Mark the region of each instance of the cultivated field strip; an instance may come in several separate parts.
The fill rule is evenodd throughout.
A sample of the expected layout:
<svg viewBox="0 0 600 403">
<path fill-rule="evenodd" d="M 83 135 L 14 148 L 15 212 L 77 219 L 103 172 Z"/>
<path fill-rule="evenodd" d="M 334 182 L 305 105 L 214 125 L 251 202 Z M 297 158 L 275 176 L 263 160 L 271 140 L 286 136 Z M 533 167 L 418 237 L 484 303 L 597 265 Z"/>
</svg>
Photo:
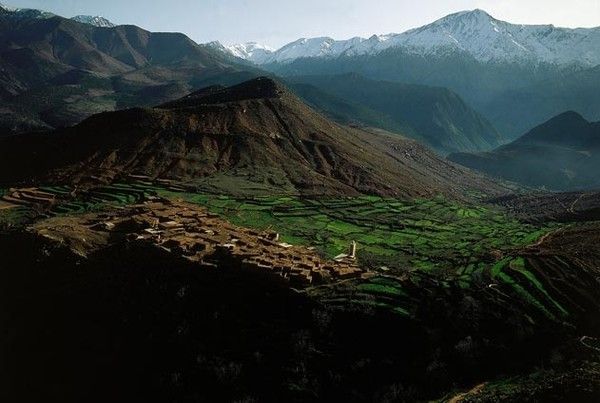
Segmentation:
<svg viewBox="0 0 600 403">
<path fill-rule="evenodd" d="M 290 196 L 254 197 L 235 197 L 185 191 L 181 189 L 141 181 L 130 183 L 119 183 L 83 191 L 67 186 L 52 186 L 39 188 L 43 193 L 55 195 L 56 200 L 45 213 L 49 215 L 69 215 L 138 203 L 155 196 L 183 200 L 201 205 L 236 225 L 277 232 L 284 242 L 311 247 L 328 259 L 347 252 L 351 241 L 357 241 L 359 264 L 381 275 L 324 293 L 321 300 L 332 306 L 355 306 L 361 309 L 380 308 L 405 316 L 410 314 L 416 303 L 405 288 L 406 284 L 393 278 L 408 273 L 425 274 L 435 277 L 441 286 L 456 287 L 467 290 L 475 284 L 498 285 L 551 319 L 557 319 L 567 315 L 567 310 L 528 267 L 516 253 L 525 246 L 535 244 L 537 240 L 554 229 L 554 225 L 536 225 L 523 223 L 506 215 L 502 211 L 485 206 L 460 204 L 440 198 L 405 201 L 368 196 L 327 199 L 302 198 Z M 25 205 L 0 214 L 3 221 L 26 222 L 32 213 Z"/>
</svg>

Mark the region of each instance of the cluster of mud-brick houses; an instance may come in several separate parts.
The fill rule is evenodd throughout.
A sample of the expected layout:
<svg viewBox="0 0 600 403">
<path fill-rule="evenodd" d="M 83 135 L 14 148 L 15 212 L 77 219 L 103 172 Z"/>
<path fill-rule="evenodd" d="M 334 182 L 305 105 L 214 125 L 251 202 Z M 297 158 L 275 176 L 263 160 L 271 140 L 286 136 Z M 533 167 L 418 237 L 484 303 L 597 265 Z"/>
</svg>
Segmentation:
<svg viewBox="0 0 600 403">
<path fill-rule="evenodd" d="M 133 206 L 117 212 L 98 214 L 90 226 L 96 231 L 109 231 L 123 235 L 130 241 L 150 242 L 156 246 L 177 254 L 206 268 L 231 268 L 250 270 L 269 275 L 288 282 L 295 287 L 304 287 L 344 279 L 360 277 L 364 272 L 355 264 L 355 248 L 349 255 L 341 255 L 335 260 L 330 261 L 321 257 L 311 248 L 300 246 L 293 246 L 280 241 L 278 234 L 237 227 L 200 207 L 178 202 L 155 201 Z"/>
</svg>

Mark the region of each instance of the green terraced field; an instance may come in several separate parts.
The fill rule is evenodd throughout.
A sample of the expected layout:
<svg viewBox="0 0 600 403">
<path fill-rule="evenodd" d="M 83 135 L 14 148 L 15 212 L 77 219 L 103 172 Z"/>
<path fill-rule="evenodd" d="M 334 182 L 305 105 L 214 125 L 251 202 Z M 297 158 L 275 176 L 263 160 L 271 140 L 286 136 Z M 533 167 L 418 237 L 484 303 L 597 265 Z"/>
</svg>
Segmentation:
<svg viewBox="0 0 600 403">
<path fill-rule="evenodd" d="M 282 241 L 314 247 L 325 256 L 332 257 L 347 251 L 351 242 L 356 241 L 359 246 L 359 258 L 362 264 L 375 269 L 396 270 L 416 269 L 438 273 L 456 274 L 467 287 L 471 278 L 490 268 L 495 274 L 494 258 L 490 254 L 495 251 L 506 253 L 515 248 L 532 243 L 551 230 L 553 226 L 539 227 L 522 223 L 497 210 L 482 206 L 460 204 L 439 198 L 427 200 L 402 201 L 371 196 L 331 199 L 308 199 L 291 196 L 277 197 L 237 197 L 209 194 L 175 192 L 146 182 L 116 184 L 92 190 L 75 199 L 70 198 L 71 188 L 64 186 L 43 187 L 42 190 L 55 194 L 64 201 L 53 207 L 52 214 L 71 214 L 100 209 L 107 206 L 137 203 L 146 195 L 156 194 L 169 198 L 177 198 L 201 205 L 238 225 L 275 231 L 281 234 Z"/>
<path fill-rule="evenodd" d="M 392 277 L 378 276 L 367 280 L 355 280 L 330 286 L 316 287 L 308 291 L 310 295 L 332 307 L 339 307 L 343 309 L 355 309 L 359 310 L 372 309 L 383 309 L 400 316 L 406 317 L 410 316 L 414 306 L 412 299 L 403 289 L 399 281 Z"/>
<path fill-rule="evenodd" d="M 522 223 L 491 207 L 461 204 L 440 198 L 425 200 L 404 201 L 370 196 L 332 199 L 308 199 L 291 196 L 249 197 L 238 197 L 201 193 L 176 192 L 145 182 L 124 184 L 116 184 L 92 190 L 74 199 L 70 196 L 73 189 L 64 186 L 42 187 L 44 191 L 55 194 L 62 201 L 53 207 L 49 214 L 74 214 L 139 202 L 149 195 L 158 195 L 166 198 L 181 199 L 204 206 L 237 225 L 280 232 L 282 241 L 315 247 L 319 252 L 330 258 L 347 251 L 351 242 L 355 240 L 359 244 L 358 257 L 361 264 L 376 270 L 383 275 L 368 280 L 351 282 L 332 290 L 315 290 L 313 294 L 329 304 L 362 309 L 383 309 L 402 316 L 409 316 L 416 305 L 394 276 L 408 271 L 438 278 L 442 286 L 451 284 L 463 288 L 469 288 L 474 281 L 485 277 L 508 286 L 516 297 L 537 308 L 547 317 L 558 318 L 569 314 L 553 299 L 533 273 L 528 270 L 524 260 L 514 256 L 519 247 L 534 243 L 545 234 L 555 228 L 554 224 L 541 227 Z M 23 223 L 31 218 L 31 213 L 24 206 L 0 213 L 0 225 Z"/>
<path fill-rule="evenodd" d="M 353 240 L 359 243 L 359 257 L 363 263 L 375 268 L 382 266 L 392 269 L 404 269 L 415 268 L 430 271 L 451 271 L 464 276 L 466 282 L 475 273 L 489 266 L 492 250 L 506 252 L 518 247 L 533 243 L 551 229 L 521 223 L 487 207 L 462 205 L 442 199 L 405 201 L 372 197 L 362 197 L 338 199 L 304 199 L 289 197 L 234 198 L 202 194 L 194 194 L 159 191 L 162 196 L 178 198 L 202 205 L 238 225 L 277 231 L 285 242 L 314 246 L 326 256 L 333 257 L 348 250 L 349 245 Z"/>
<path fill-rule="evenodd" d="M 510 286 L 513 290 L 523 301 L 536 307 L 544 313 L 548 318 L 555 319 L 569 317 L 568 311 L 550 295 L 538 278 L 528 269 L 526 260 L 521 257 L 508 257 L 500 261 L 494 265 L 491 272 L 492 278 Z"/>
<path fill-rule="evenodd" d="M 459 204 L 443 199 L 403 201 L 373 197 L 363 197 L 336 199 L 302 199 L 288 196 L 276 197 L 236 198 L 203 194 L 178 193 L 158 190 L 160 196 L 182 199 L 202 205 L 238 225 L 280 232 L 283 241 L 316 247 L 321 253 L 329 257 L 346 252 L 351 241 L 359 243 L 358 257 L 362 264 L 377 270 L 384 275 L 365 280 L 352 281 L 332 288 L 317 288 L 309 292 L 329 306 L 362 310 L 381 309 L 405 317 L 412 316 L 419 303 L 393 276 L 413 270 L 439 279 L 438 286 L 469 288 L 475 280 L 496 281 L 506 287 L 509 294 L 551 320 L 562 320 L 569 315 L 526 266 L 525 260 L 516 253 L 520 247 L 532 244 L 557 226 L 553 223 L 542 227 L 523 223 L 489 207 Z M 418 282 L 420 277 L 411 274 L 411 278 Z M 508 257 L 497 260 L 501 254 Z"/>
<path fill-rule="evenodd" d="M 2 230 L 14 226 L 18 226 L 25 223 L 30 219 L 33 214 L 31 210 L 24 207 L 19 207 L 4 209 L 0 209 L 0 230 Z M 0 198 L 8 193 L 8 189 L 0 188 Z"/>
</svg>

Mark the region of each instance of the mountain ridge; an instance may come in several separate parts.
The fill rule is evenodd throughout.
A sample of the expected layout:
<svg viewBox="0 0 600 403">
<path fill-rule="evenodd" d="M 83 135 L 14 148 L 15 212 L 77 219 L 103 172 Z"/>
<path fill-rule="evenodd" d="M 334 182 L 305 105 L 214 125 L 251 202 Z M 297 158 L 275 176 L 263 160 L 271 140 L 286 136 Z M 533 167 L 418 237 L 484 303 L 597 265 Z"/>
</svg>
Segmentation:
<svg viewBox="0 0 600 403">
<path fill-rule="evenodd" d="M 79 16 L 72 17 L 71 20 L 82 23 L 90 25 L 97 27 L 112 28 L 117 26 L 109 20 L 104 17 L 100 16 L 82 15 L 77 15 Z"/>
<path fill-rule="evenodd" d="M 490 152 L 478 153 L 459 153 L 450 155 L 448 159 L 452 161 L 487 174 L 534 187 L 539 187 L 559 191 L 568 191 L 590 189 L 600 186 L 597 174 L 600 170 L 600 122 L 589 122 L 576 112 L 567 111 L 543 123 L 509 144 L 500 147 Z"/>
<path fill-rule="evenodd" d="M 302 38 L 290 43 L 275 51 L 269 53 L 267 57 L 263 54 L 256 58 L 251 54 L 238 54 L 258 64 L 285 63 L 301 58 L 336 58 L 342 56 L 374 55 L 389 49 L 401 49 L 424 56 L 456 51 L 463 51 L 481 62 L 547 63 L 563 66 L 576 64 L 591 67 L 600 64 L 600 50 L 596 45 L 600 39 L 600 28 L 562 28 L 551 25 L 531 25 L 513 24 L 496 19 L 483 10 L 477 9 L 470 11 L 463 11 L 452 14 L 424 26 L 412 29 L 399 34 L 374 35 L 369 38 L 356 37 L 346 40 L 335 40 L 329 37 L 311 38 Z"/>
<path fill-rule="evenodd" d="M 58 16 L 38 18 L 38 14 L 14 18 L 14 12 L 0 12 L 0 34 L 3 38 L 0 48 L 0 69 L 3 73 L 0 77 L 0 95 L 5 106 L 0 113 L 0 136 L 28 130 L 62 127 L 74 124 L 95 113 L 136 106 L 150 106 L 178 98 L 203 85 L 203 81 L 220 74 L 256 70 L 239 62 L 208 46 L 199 45 L 183 34 L 175 33 L 154 33 L 132 25 L 108 27 L 79 22 Z"/>
<path fill-rule="evenodd" d="M 271 192 L 310 195 L 346 195 L 373 194 L 400 197 L 428 197 L 440 194 L 453 198 L 463 198 L 468 191 L 502 193 L 505 187 L 442 159 L 414 141 L 395 135 L 340 126 L 308 107 L 282 85 L 268 78 L 262 77 L 227 88 L 214 87 L 156 108 L 132 109 L 95 115 L 76 126 L 52 133 L 11 136 L 0 139 L 0 182 L 14 182 L 31 177 L 43 182 L 74 183 L 84 186 L 86 182 L 110 182 L 126 178 L 132 174 L 158 179 L 178 180 L 198 185 L 228 187 L 229 192 L 244 189 L 267 189 Z"/>
</svg>

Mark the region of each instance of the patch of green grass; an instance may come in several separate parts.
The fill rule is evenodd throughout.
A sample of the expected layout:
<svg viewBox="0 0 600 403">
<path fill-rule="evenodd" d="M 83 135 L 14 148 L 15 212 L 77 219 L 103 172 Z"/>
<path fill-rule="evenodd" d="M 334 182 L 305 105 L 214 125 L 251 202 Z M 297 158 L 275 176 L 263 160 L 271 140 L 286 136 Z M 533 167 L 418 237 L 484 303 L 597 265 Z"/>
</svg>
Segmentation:
<svg viewBox="0 0 600 403">
<path fill-rule="evenodd" d="M 532 272 L 525 270 L 520 271 L 540 292 L 560 311 L 563 316 L 568 316 L 569 314 L 567 310 L 560 304 L 554 299 L 553 299 L 541 283 Z"/>
<path fill-rule="evenodd" d="M 506 266 L 506 265 L 510 263 L 511 260 L 510 256 L 509 258 L 505 258 L 497 262 L 492 266 L 491 271 L 492 278 L 494 278 L 498 276 Z"/>
<path fill-rule="evenodd" d="M 406 294 L 400 289 L 392 286 L 368 283 L 363 283 L 365 284 L 360 284 L 357 288 L 362 291 L 370 293 L 397 296 L 402 296 Z"/>
<path fill-rule="evenodd" d="M 409 311 L 406 310 L 406 309 L 399 307 L 394 307 L 392 310 L 392 312 L 398 314 L 402 316 L 409 317 L 410 315 Z"/>
<path fill-rule="evenodd" d="M 501 272 L 497 275 L 499 279 L 513 288 L 515 292 L 529 304 L 534 306 L 538 309 L 547 317 L 552 320 L 557 320 L 556 316 L 548 310 L 546 306 L 536 298 L 522 286 L 511 278 L 508 274 Z"/>
</svg>

